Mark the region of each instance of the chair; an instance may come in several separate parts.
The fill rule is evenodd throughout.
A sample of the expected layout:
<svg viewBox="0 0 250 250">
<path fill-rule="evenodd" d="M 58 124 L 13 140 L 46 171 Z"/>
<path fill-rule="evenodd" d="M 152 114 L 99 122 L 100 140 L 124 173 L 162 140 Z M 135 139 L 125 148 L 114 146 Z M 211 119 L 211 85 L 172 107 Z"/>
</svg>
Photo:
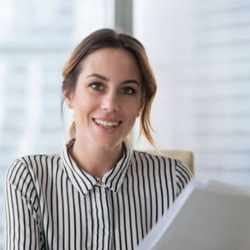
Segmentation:
<svg viewBox="0 0 250 250">
<path fill-rule="evenodd" d="M 194 157 L 193 152 L 189 151 L 179 150 L 161 150 L 157 151 L 148 151 L 146 152 L 158 155 L 161 155 L 172 158 L 177 159 L 178 159 L 185 165 L 189 168 L 193 175 L 195 174 L 194 167 Z"/>
</svg>

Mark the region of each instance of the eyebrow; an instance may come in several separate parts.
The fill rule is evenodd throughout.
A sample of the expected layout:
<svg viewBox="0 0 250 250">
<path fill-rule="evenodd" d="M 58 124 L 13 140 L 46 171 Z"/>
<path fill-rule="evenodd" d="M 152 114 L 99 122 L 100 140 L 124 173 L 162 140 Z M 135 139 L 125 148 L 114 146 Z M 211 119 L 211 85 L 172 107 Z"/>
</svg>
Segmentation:
<svg viewBox="0 0 250 250">
<path fill-rule="evenodd" d="M 110 80 L 106 77 L 102 75 L 97 73 L 94 73 L 89 75 L 85 78 L 94 77 L 96 77 L 101 79 L 105 81 L 109 81 Z M 138 85 L 139 87 L 140 85 L 140 84 L 137 80 L 133 79 L 129 79 L 124 81 L 123 80 L 122 84 L 128 84 L 133 83 Z"/>
</svg>

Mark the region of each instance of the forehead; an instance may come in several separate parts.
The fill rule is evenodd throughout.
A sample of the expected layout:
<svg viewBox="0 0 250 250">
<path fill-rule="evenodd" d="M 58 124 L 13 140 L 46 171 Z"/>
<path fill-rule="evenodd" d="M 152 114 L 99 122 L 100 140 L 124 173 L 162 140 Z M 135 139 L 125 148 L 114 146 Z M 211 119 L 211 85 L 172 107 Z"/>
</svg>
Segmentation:
<svg viewBox="0 0 250 250">
<path fill-rule="evenodd" d="M 123 49 L 117 48 L 104 48 L 95 51 L 88 55 L 83 61 L 81 65 L 81 74 L 86 74 L 95 73 L 102 74 L 106 77 L 119 74 L 120 77 L 132 77 L 137 78 L 138 81 L 141 77 L 140 69 L 132 53 L 129 52 Z"/>
</svg>

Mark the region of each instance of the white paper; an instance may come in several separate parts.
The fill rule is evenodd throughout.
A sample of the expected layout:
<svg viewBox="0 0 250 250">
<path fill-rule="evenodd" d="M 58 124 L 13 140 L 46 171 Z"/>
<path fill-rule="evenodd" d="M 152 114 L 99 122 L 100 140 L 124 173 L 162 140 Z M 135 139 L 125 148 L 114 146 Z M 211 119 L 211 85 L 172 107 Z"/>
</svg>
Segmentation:
<svg viewBox="0 0 250 250">
<path fill-rule="evenodd" d="M 250 250 L 250 192 L 233 186 L 215 181 L 207 181 L 205 182 L 193 181 L 180 196 L 170 210 L 153 228 L 139 246 L 138 250 L 190 250 Z"/>
</svg>

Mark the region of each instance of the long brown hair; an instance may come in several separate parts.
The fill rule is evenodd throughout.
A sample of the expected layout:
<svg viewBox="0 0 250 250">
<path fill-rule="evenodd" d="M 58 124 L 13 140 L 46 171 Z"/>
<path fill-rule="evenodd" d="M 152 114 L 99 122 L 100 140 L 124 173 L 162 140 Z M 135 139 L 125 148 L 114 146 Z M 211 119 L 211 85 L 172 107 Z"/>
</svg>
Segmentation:
<svg viewBox="0 0 250 250">
<path fill-rule="evenodd" d="M 150 119 L 150 113 L 153 100 L 156 93 L 157 87 L 156 81 L 143 45 L 138 40 L 131 36 L 116 31 L 111 29 L 101 29 L 92 33 L 88 36 L 76 47 L 64 68 L 63 73 L 63 83 L 62 87 L 63 97 L 62 103 L 65 98 L 65 96 L 75 91 L 77 80 L 80 73 L 82 63 L 88 55 L 97 50 L 104 48 L 119 48 L 127 51 L 131 53 L 135 59 L 139 68 L 142 78 L 142 85 L 141 89 L 142 93 L 141 104 L 140 129 L 140 136 L 142 133 L 153 146 L 154 142 L 152 135 L 152 127 Z M 75 122 L 73 122 L 70 131 L 70 136 L 75 138 L 76 127 Z"/>
</svg>

